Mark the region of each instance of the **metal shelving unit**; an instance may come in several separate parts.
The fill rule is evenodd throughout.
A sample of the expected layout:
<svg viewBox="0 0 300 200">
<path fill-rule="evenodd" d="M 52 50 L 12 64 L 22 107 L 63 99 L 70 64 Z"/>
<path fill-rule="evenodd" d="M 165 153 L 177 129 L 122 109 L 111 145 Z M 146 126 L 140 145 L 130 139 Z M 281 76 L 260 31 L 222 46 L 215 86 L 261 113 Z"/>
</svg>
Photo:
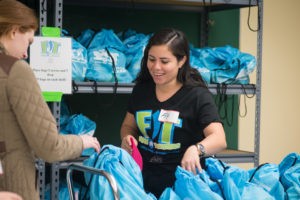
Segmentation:
<svg viewBox="0 0 300 200">
<path fill-rule="evenodd" d="M 260 127 L 261 79 L 262 57 L 262 34 L 263 28 L 262 24 L 263 20 L 263 0 L 167 0 L 156 1 L 150 0 L 104 0 L 100 1 L 96 0 L 87 0 L 83 1 L 79 0 L 54 0 L 54 22 L 56 27 L 62 28 L 63 14 L 63 5 L 74 5 L 79 6 L 86 5 L 122 8 L 147 9 L 173 10 L 178 11 L 194 11 L 201 13 L 201 42 L 200 46 L 204 46 L 207 44 L 208 32 L 208 26 L 207 21 L 209 12 L 230 9 L 237 9 L 245 7 L 254 6 L 258 6 L 258 24 L 259 28 L 257 32 L 257 57 L 256 80 L 256 84 L 242 85 L 222 85 L 212 84 L 208 85 L 210 91 L 214 94 L 218 94 L 219 90 L 224 91 L 224 87 L 227 95 L 235 94 L 239 95 L 246 94 L 252 94 L 256 96 L 255 109 L 254 152 L 249 152 L 245 151 L 228 149 L 216 155 L 217 158 L 229 163 L 253 163 L 257 167 L 259 163 L 259 149 Z M 134 85 L 135 84 L 123 84 L 88 82 L 73 82 L 73 93 L 107 93 L 130 94 Z M 83 158 L 79 158 L 75 160 L 51 164 L 51 199 L 58 199 L 59 181 L 59 170 L 67 167 L 72 163 L 81 163 Z M 40 20 L 44 23 L 40 25 L 46 25 L 47 21 L 45 11 L 40 9 Z M 59 104 L 55 104 L 53 112 L 55 117 L 59 117 L 57 113 L 59 109 Z M 46 0 L 40 0 L 41 7 L 44 8 Z M 42 172 L 44 167 L 45 166 L 40 166 Z M 44 187 L 39 190 L 44 192 Z"/>
<path fill-rule="evenodd" d="M 135 83 L 120 83 L 116 85 L 114 83 L 94 82 L 73 82 L 73 94 L 78 93 L 113 93 L 115 92 L 119 94 L 130 94 L 132 91 L 134 84 Z M 227 92 L 225 93 L 229 95 L 240 94 L 255 94 L 256 92 L 256 85 L 252 84 L 247 85 L 237 84 L 226 85 L 222 84 L 209 84 L 208 87 L 211 93 L 215 94 L 219 94 L 221 90 L 222 91 Z"/>
</svg>

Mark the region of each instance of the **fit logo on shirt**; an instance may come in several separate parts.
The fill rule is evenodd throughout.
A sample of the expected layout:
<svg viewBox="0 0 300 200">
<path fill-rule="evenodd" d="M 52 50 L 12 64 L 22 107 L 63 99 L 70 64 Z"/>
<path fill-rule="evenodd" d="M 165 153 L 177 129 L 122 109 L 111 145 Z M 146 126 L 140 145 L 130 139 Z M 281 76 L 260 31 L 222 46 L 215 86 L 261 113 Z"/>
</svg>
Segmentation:
<svg viewBox="0 0 300 200">
<path fill-rule="evenodd" d="M 142 134 L 142 137 L 139 137 L 139 141 L 144 144 L 150 146 L 148 147 L 157 149 L 166 150 L 175 150 L 180 148 L 180 143 L 173 143 L 174 129 L 177 127 L 182 127 L 182 119 L 178 118 L 177 123 L 163 122 L 159 120 L 160 112 L 161 111 L 157 111 L 153 113 L 152 114 L 152 110 L 144 110 L 142 111 L 137 111 L 136 114 L 136 119 L 137 125 L 139 129 Z M 156 141 L 158 142 L 153 142 Z"/>
</svg>

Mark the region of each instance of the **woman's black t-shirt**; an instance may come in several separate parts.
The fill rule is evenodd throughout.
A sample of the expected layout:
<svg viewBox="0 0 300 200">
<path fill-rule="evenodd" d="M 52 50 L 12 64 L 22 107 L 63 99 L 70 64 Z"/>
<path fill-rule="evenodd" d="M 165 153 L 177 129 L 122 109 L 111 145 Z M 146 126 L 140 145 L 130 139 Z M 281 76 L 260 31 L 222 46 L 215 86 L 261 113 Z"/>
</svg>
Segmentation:
<svg viewBox="0 0 300 200">
<path fill-rule="evenodd" d="M 168 186 L 172 187 L 175 179 L 175 171 L 181 160 L 184 153 L 188 147 L 202 140 L 204 137 L 203 129 L 212 122 L 221 122 L 217 109 L 211 94 L 208 89 L 201 87 L 183 87 L 177 91 L 174 95 L 164 102 L 159 102 L 156 97 L 155 90 L 155 85 L 152 83 L 140 84 L 135 86 L 129 101 L 128 111 L 134 115 L 138 130 L 138 146 L 143 158 L 143 172 L 144 186 L 147 191 L 151 192 L 157 196 Z"/>
</svg>

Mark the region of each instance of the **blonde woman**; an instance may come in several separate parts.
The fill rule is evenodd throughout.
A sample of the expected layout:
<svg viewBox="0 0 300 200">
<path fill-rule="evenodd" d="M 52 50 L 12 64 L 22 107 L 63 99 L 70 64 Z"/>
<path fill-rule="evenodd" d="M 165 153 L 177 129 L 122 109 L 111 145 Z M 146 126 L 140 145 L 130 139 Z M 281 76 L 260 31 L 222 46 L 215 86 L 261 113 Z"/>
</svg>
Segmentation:
<svg viewBox="0 0 300 200">
<path fill-rule="evenodd" d="M 7 191 L 16 193 L 21 196 L 24 200 L 39 200 L 39 195 L 36 180 L 35 158 L 38 157 L 43 159 L 48 162 L 60 161 L 79 157 L 84 149 L 89 148 L 94 148 L 98 153 L 100 150 L 100 144 L 96 138 L 88 136 L 66 135 L 58 134 L 56 122 L 51 113 L 48 106 L 42 97 L 40 88 L 36 79 L 28 63 L 23 60 L 28 57 L 27 52 L 29 45 L 33 42 L 34 34 L 38 27 L 38 22 L 34 11 L 18 1 L 14 0 L 0 0 L 0 156 L 2 171 L 0 178 L 0 191 Z"/>
</svg>

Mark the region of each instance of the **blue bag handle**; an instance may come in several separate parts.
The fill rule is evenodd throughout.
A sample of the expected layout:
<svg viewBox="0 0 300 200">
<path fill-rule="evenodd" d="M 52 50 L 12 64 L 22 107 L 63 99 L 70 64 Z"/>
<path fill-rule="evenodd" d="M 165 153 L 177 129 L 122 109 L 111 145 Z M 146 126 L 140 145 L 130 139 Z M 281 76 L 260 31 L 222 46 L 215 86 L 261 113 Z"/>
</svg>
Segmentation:
<svg viewBox="0 0 300 200">
<path fill-rule="evenodd" d="M 107 47 L 105 47 L 105 49 L 109 57 L 111 58 L 112 62 L 113 74 L 115 82 L 114 89 L 114 93 L 116 93 L 116 91 L 118 84 L 118 80 L 116 72 L 115 60 L 114 59 Z"/>
<path fill-rule="evenodd" d="M 250 178 L 249 177 L 249 182 L 251 182 L 258 170 L 262 168 L 264 165 L 268 164 L 270 163 L 264 163 L 260 165 L 259 165 L 254 171 Z"/>
<path fill-rule="evenodd" d="M 231 113 L 231 119 L 229 119 L 228 109 L 229 110 L 227 103 L 226 103 L 228 99 L 228 95 L 226 94 L 227 90 L 227 84 L 221 83 L 223 84 L 217 84 L 217 94 L 220 96 L 216 98 L 215 101 L 215 102 L 218 107 L 219 113 L 220 113 L 220 117 L 222 120 L 226 120 L 227 124 L 230 126 L 232 126 L 234 119 L 233 121 L 234 112 L 235 98 L 232 98 Z M 221 115 L 221 112 L 220 112 L 223 106 L 224 106 L 224 111 L 225 109 L 224 115 Z"/>
</svg>

